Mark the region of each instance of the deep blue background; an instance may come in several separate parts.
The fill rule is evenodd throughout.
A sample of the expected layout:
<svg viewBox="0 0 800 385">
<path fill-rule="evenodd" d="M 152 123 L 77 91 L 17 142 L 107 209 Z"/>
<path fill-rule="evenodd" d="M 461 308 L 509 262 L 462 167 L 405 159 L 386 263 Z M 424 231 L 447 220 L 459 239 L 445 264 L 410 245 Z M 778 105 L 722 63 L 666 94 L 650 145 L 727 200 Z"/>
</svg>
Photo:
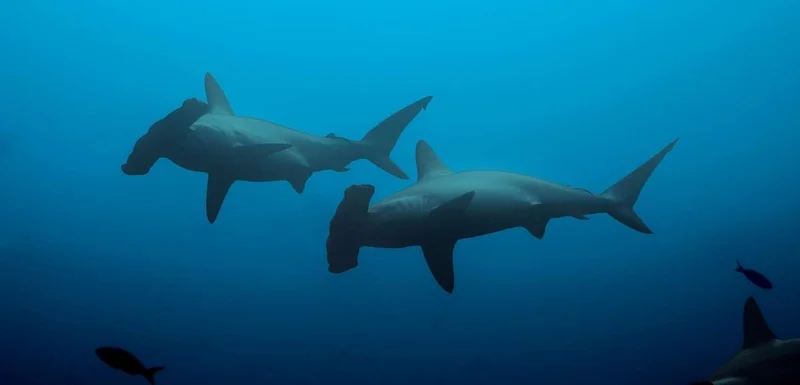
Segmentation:
<svg viewBox="0 0 800 385">
<path fill-rule="evenodd" d="M 797 239 L 800 101 L 800 3 L 794 0 L 744 1 L 387 1 L 71 1 L 9 0 L 0 13 L 0 248 L 0 384 L 82 385 L 146 383 L 105 367 L 91 352 L 97 345 L 122 345 L 151 365 L 167 365 L 157 384 L 465 384 L 681 384 L 707 375 L 740 347 L 741 312 L 746 296 L 755 295 L 778 336 L 800 336 L 800 243 Z M 348 173 L 322 172 L 311 177 L 305 194 L 297 195 L 287 183 L 236 183 L 216 224 L 208 225 L 204 212 L 205 178 L 161 160 L 147 177 L 124 176 L 119 169 L 139 135 L 187 97 L 203 97 L 202 76 L 212 71 L 225 89 L 237 113 L 264 118 L 310 132 L 359 138 L 382 118 L 422 96 L 435 95 L 431 105 L 409 127 L 392 155 L 406 172 L 414 176 L 413 143 L 425 138 L 453 170 L 485 168 L 520 172 L 600 192 L 677 137 L 682 139 L 649 181 L 635 209 L 656 234 L 639 234 L 600 214 L 582 222 L 570 218 L 553 221 L 541 242 L 520 228 L 459 243 L 456 249 L 457 292 L 447 296 L 429 275 L 419 249 L 363 251 L 359 268 L 342 275 L 330 275 L 323 255 L 327 224 L 346 185 L 375 183 L 378 199 L 407 185 L 362 160 Z M 770 276 L 777 286 L 772 292 L 759 291 L 734 271 L 736 258 Z"/>
</svg>

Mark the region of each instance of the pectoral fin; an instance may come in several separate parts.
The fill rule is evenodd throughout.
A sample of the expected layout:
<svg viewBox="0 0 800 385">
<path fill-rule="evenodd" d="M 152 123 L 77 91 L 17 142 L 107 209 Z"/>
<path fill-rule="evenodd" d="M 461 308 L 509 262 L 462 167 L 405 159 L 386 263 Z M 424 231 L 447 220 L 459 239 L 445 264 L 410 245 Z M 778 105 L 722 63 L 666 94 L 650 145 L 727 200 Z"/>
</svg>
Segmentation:
<svg viewBox="0 0 800 385">
<path fill-rule="evenodd" d="M 206 212 L 209 223 L 213 224 L 215 221 L 218 215 L 224 200 L 231 186 L 235 180 L 220 173 L 209 173 L 208 175 L 206 199 Z"/>
<path fill-rule="evenodd" d="M 299 194 L 302 194 L 305 188 L 306 184 L 312 174 L 309 170 L 308 172 L 299 172 L 293 175 L 289 178 L 287 180 L 291 185 L 294 190 Z"/>
<path fill-rule="evenodd" d="M 456 243 L 456 239 L 448 240 L 448 236 L 446 232 L 447 224 L 453 221 L 461 220 L 462 216 L 474 197 L 476 191 L 470 191 L 445 202 L 432 210 L 429 215 L 432 222 L 431 227 L 434 231 L 438 229 L 446 230 L 444 233 L 432 235 L 432 240 L 421 245 L 426 262 L 433 276 L 442 289 L 451 294 L 454 289 L 454 278 L 453 251 Z"/>
<path fill-rule="evenodd" d="M 429 243 L 421 246 L 425 259 L 430 271 L 435 279 L 442 289 L 451 294 L 454 289 L 454 276 L 453 253 L 455 245 L 455 241 L 439 241 L 441 242 Z"/>
<path fill-rule="evenodd" d="M 530 221 L 524 226 L 527 231 L 532 235 L 538 239 L 542 239 L 545 233 L 546 227 L 549 221 L 549 218 L 538 218 Z"/>
</svg>

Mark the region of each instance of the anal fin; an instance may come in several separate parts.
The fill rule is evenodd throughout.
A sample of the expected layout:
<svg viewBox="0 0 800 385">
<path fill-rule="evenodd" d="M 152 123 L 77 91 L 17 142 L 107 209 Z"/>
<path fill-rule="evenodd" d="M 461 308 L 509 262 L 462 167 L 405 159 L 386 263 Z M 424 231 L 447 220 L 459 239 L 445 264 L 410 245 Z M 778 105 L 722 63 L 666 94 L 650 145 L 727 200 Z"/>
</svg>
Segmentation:
<svg viewBox="0 0 800 385">
<path fill-rule="evenodd" d="M 421 246 L 428 267 L 434 278 L 443 290 L 451 294 L 454 289 L 454 276 L 453 253 L 455 245 L 455 241 L 439 241 L 425 244 Z"/>
<path fill-rule="evenodd" d="M 529 221 L 523 227 L 532 235 L 538 239 L 542 239 L 545 233 L 546 227 L 549 221 L 549 218 L 537 218 L 537 219 Z"/>
<path fill-rule="evenodd" d="M 207 182 L 206 203 L 206 212 L 209 223 L 213 224 L 215 221 L 218 215 L 224 200 L 232 184 L 236 180 L 219 173 L 209 173 Z"/>
</svg>

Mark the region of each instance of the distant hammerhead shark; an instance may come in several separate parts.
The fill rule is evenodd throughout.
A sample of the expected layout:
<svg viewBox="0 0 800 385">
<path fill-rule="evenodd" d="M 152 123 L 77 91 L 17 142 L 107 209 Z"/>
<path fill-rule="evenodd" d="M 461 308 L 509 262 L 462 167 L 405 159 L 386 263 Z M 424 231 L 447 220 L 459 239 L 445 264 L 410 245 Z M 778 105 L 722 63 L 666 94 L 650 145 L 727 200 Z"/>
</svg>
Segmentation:
<svg viewBox="0 0 800 385">
<path fill-rule="evenodd" d="M 260 182 L 286 180 L 297 193 L 303 193 L 308 179 L 314 172 L 328 170 L 343 172 L 349 170 L 345 167 L 355 160 L 366 159 L 393 176 L 404 179 L 409 177 L 388 157 L 406 126 L 428 105 L 432 97 L 425 97 L 397 112 L 377 125 L 360 140 L 351 140 L 331 134 L 324 136 L 316 136 L 260 119 L 235 115 L 224 92 L 212 75 L 208 72 L 205 76 L 205 89 L 209 110 L 186 128 L 161 129 L 158 137 L 166 140 L 144 140 L 151 132 L 140 138 L 122 171 L 128 169 L 131 175 L 142 175 L 135 172 L 150 168 L 145 165 L 155 159 L 165 157 L 184 169 L 207 173 L 206 211 L 208 222 L 214 223 L 231 186 L 236 180 Z M 141 159 L 142 167 L 135 167 L 137 159 Z"/>
<path fill-rule="evenodd" d="M 758 305 L 753 297 L 748 297 L 745 304 L 743 314 L 743 342 L 741 350 L 732 358 L 721 366 L 706 381 L 692 382 L 692 385 L 795 385 L 800 384 L 800 339 L 796 338 L 785 340 L 778 339 L 768 325 Z"/>
<path fill-rule="evenodd" d="M 538 239 L 543 238 L 549 219 L 569 216 L 585 220 L 589 214 L 607 213 L 623 224 L 639 232 L 648 234 L 653 233 L 633 210 L 642 188 L 654 170 L 676 143 L 676 139 L 653 157 L 601 194 L 594 194 L 588 191 L 524 175 L 498 171 L 475 171 L 453 172 L 443 163 L 426 142 L 418 141 L 416 149 L 417 183 L 387 197 L 370 207 L 370 201 L 376 190 L 372 185 L 354 185 L 347 188 L 329 227 L 329 234 L 326 245 L 330 273 L 341 273 L 357 267 L 360 247 L 395 248 L 421 246 L 428 267 L 441 288 L 451 294 L 454 288 L 453 250 L 458 240 L 489 234 L 516 227 L 523 227 Z"/>
</svg>

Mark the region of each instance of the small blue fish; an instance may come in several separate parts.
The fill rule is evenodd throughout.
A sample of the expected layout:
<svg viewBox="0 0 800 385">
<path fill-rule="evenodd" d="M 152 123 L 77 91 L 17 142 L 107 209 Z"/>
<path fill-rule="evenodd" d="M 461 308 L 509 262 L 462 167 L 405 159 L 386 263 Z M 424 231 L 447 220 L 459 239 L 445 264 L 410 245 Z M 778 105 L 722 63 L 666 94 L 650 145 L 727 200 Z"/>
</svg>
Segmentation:
<svg viewBox="0 0 800 385">
<path fill-rule="evenodd" d="M 771 290 L 773 286 L 769 279 L 759 272 L 755 270 L 743 268 L 740 262 L 737 259 L 737 267 L 736 271 L 741 273 L 751 282 L 757 286 L 763 289 Z"/>
</svg>

